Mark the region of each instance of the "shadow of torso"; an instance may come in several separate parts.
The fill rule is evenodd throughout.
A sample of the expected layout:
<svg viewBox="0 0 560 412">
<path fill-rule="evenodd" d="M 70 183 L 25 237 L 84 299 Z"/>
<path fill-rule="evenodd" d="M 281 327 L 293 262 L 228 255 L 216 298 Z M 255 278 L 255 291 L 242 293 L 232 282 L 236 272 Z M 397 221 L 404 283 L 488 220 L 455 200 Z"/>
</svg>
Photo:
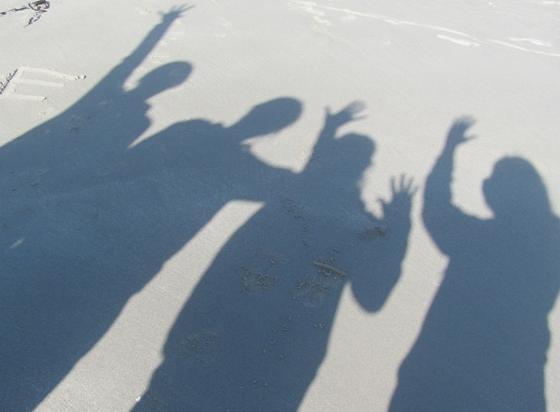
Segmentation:
<svg viewBox="0 0 560 412">
<path fill-rule="evenodd" d="M 165 349 L 165 360 L 154 376 L 150 390 L 137 409 L 147 410 L 159 407 L 171 410 L 175 408 L 209 410 L 262 410 L 277 411 L 296 410 L 324 358 L 334 318 L 344 285 L 355 275 L 365 275 L 370 269 L 365 262 L 375 260 L 376 243 L 384 239 L 364 240 L 359 234 L 376 222 L 364 212 L 354 196 L 354 204 L 344 204 L 350 194 L 337 187 L 331 192 L 324 187 L 318 190 L 316 181 L 277 186 L 280 190 L 230 239 L 194 290 L 169 336 Z"/>
<path fill-rule="evenodd" d="M 457 242 L 447 242 L 444 248 L 450 259 L 447 271 L 425 320 L 421 333 L 399 371 L 399 383 L 390 408 L 395 411 L 408 410 L 427 411 L 442 410 L 465 411 L 481 410 L 488 411 L 545 411 L 544 370 L 550 338 L 547 317 L 554 304 L 559 289 L 560 247 L 560 226 L 556 217 L 542 215 L 532 219 L 507 220 L 495 219 L 484 221 L 472 218 L 468 225 L 457 230 Z M 453 225 L 445 229 L 453 233 Z"/>
<path fill-rule="evenodd" d="M 229 143 L 227 129 L 201 120 L 175 125 L 141 144 L 128 149 L 128 145 L 149 123 L 143 114 L 148 105 L 118 104 L 139 116 L 124 122 L 135 126 L 131 128 L 112 124 L 124 119 L 109 106 L 93 107 L 89 105 L 74 107 L 71 111 L 28 133 L 2 149 L 4 177 L 0 181 L 2 195 L 2 256 L 0 260 L 2 279 L 0 304 L 2 317 L 0 352 L 3 358 L 2 374 L 4 383 L 1 405 L 30 408 L 38 403 L 72 368 L 75 363 L 103 336 L 129 299 L 157 274 L 164 263 L 179 250 L 231 199 L 260 199 L 259 191 L 264 189 L 264 181 L 273 182 L 273 168 L 258 160 L 236 142 Z M 78 125 L 68 125 L 67 119 L 86 123 L 83 133 Z M 117 138 L 106 142 L 108 127 Z"/>
</svg>

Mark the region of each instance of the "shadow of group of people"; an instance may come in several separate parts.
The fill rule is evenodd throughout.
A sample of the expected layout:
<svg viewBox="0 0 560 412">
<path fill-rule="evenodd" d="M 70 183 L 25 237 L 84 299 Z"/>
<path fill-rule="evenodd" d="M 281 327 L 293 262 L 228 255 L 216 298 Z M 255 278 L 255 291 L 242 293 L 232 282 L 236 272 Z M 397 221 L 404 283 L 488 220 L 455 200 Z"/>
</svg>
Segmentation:
<svg viewBox="0 0 560 412">
<path fill-rule="evenodd" d="M 367 311 L 379 311 L 400 278 L 411 226 L 412 181 L 404 177 L 391 181 L 391 198 L 383 203 L 380 217 L 369 212 L 362 201 L 360 183 L 376 150 L 372 138 L 354 133 L 340 135 L 338 128 L 355 120 L 362 108 L 355 104 L 327 115 L 308 162 L 300 173 L 270 165 L 254 156 L 244 143 L 247 139 L 279 132 L 299 120 L 303 104 L 295 98 L 281 97 L 254 106 L 235 124 L 228 126 L 203 119 L 181 121 L 137 144 L 131 145 L 149 126 L 147 99 L 186 81 L 193 67 L 185 61 L 166 64 L 145 75 L 134 90 L 124 91 L 124 82 L 148 55 L 183 9 L 172 9 L 133 52 L 69 109 L 0 148 L 0 235 L 1 378 L 0 404 L 4 410 L 27 410 L 35 408 L 107 331 L 129 299 L 159 272 L 164 263 L 196 235 L 230 200 L 262 201 L 263 207 L 229 239 L 191 294 L 169 334 L 164 349 L 165 357 L 134 410 L 296 411 L 325 356 L 330 332 L 344 286 L 349 284 L 357 301 Z M 558 292 L 558 222 L 551 210 L 543 182 L 531 164 L 519 157 L 499 160 L 483 191 L 496 216 L 488 221 L 470 217 L 452 205 L 450 191 L 454 149 L 464 141 L 469 121 L 459 121 L 452 127 L 444 151 L 431 172 L 424 194 L 423 218 L 429 233 L 451 262 L 416 343 L 402 366 L 390 410 L 545 410 L 543 370 L 550 338 L 546 319 Z"/>
</svg>

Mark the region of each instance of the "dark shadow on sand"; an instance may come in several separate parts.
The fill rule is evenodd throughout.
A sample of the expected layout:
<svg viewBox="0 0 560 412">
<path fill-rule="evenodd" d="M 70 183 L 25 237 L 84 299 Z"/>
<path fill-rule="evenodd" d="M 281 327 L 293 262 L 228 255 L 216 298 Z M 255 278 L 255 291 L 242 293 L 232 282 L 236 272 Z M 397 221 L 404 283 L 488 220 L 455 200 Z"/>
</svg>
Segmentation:
<svg viewBox="0 0 560 412">
<path fill-rule="evenodd" d="M 175 324 L 165 346 L 165 361 L 153 376 L 149 390 L 138 404 L 137 409 L 267 411 L 296 410 L 324 357 L 332 325 L 344 285 L 349 284 L 364 310 L 379 311 L 399 278 L 410 229 L 411 183 L 404 178 L 392 184 L 392 198 L 383 204 L 383 215 L 375 218 L 362 203 L 360 182 L 375 149 L 370 137 L 354 134 L 337 137 L 338 128 L 354 119 L 356 105 L 328 115 L 305 171 L 298 173 L 269 165 L 255 157 L 244 143 L 247 139 L 279 132 L 299 119 L 303 104 L 295 98 L 281 97 L 254 106 L 232 126 L 202 119 L 180 122 L 134 145 L 150 125 L 147 99 L 185 82 L 193 67 L 185 62 L 168 63 L 145 75 L 134 90 L 124 91 L 125 80 L 138 68 L 184 9 L 172 9 L 133 52 L 72 107 L 0 148 L 0 409 L 5 410 L 32 410 L 43 400 L 107 331 L 132 295 L 138 292 L 159 272 L 163 264 L 200 231 L 230 200 L 263 201 L 264 207 L 232 237 L 200 281 Z"/>
<path fill-rule="evenodd" d="M 352 105 L 335 114 L 328 113 L 309 162 L 301 173 L 286 172 L 267 195 L 264 206 L 232 236 L 194 290 L 170 333 L 164 350 L 165 360 L 154 375 L 149 389 L 134 410 L 267 411 L 296 411 L 324 358 L 333 321 L 344 286 L 350 284 L 356 298 L 365 310 L 375 311 L 380 309 L 399 278 L 410 228 L 411 182 L 403 178 L 392 183 L 392 199 L 383 205 L 383 217 L 376 217 L 366 210 L 362 201 L 360 184 L 364 171 L 369 167 L 374 150 L 373 141 L 367 136 L 352 134 L 337 136 L 339 127 L 353 119 L 359 107 Z"/>
<path fill-rule="evenodd" d="M 31 130 L 0 149 L 0 382 L 0 406 L 2 410 L 30 410 L 36 407 L 106 332 L 131 296 L 143 288 L 169 258 L 179 250 L 229 201 L 235 199 L 264 200 L 276 180 L 287 173 L 257 160 L 241 142 L 245 139 L 279 131 L 298 120 L 302 104 L 294 98 L 280 98 L 255 106 L 237 123 L 229 127 L 203 120 L 193 120 L 176 125 L 136 145 L 130 145 L 151 125 L 146 113 L 150 106 L 146 99 L 182 83 L 189 75 L 193 67 L 185 62 L 168 63 L 147 74 L 133 91 L 124 91 L 123 84 L 154 48 L 183 9 L 172 9 L 136 49 L 81 99 L 60 115 Z"/>
<path fill-rule="evenodd" d="M 527 160 L 519 157 L 506 157 L 497 162 L 491 175 L 483 184 L 484 196 L 494 215 L 491 219 L 480 219 L 466 214 L 452 204 L 451 188 L 454 153 L 459 145 L 470 139 L 464 133 L 471 123 L 469 119 L 459 121 L 450 129 L 446 144 L 429 177 L 425 188 L 423 217 L 425 225 L 440 250 L 450 258 L 447 271 L 427 315 L 417 341 L 400 368 L 398 385 L 391 403 L 390 411 L 490 411 L 494 412 L 519 411 L 542 412 L 546 410 L 544 372 L 550 340 L 547 319 L 557 297 L 560 283 L 560 224 L 550 207 L 547 191 L 537 171 Z"/>
</svg>

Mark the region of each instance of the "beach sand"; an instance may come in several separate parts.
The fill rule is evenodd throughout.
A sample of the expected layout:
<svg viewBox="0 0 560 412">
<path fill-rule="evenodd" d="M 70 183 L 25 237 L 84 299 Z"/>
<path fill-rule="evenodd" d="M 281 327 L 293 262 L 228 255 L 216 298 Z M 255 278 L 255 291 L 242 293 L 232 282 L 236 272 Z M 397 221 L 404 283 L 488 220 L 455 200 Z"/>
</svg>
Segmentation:
<svg viewBox="0 0 560 412">
<path fill-rule="evenodd" d="M 147 402 L 147 410 L 177 410 L 176 402 L 192 392 L 244 394 L 224 396 L 223 410 L 258 409 L 316 411 L 386 411 L 398 386 L 399 367 L 415 347 L 454 257 L 436 243 L 423 218 L 425 184 L 455 119 L 468 114 L 476 120 L 470 132 L 478 137 L 457 149 L 453 167 L 452 203 L 480 222 L 497 218 L 485 201 L 482 184 L 502 157 L 517 155 L 534 166 L 549 196 L 551 214 L 560 215 L 560 117 L 558 113 L 560 94 L 560 1 L 447 1 L 284 0 L 194 1 L 183 7 L 169 0 L 115 0 L 110 2 L 50 0 L 50 8 L 28 27 L 32 9 L 0 16 L 0 247 L 1 378 L 1 410 L 80 411 L 126 411 Z M 487 364 L 497 375 L 479 370 L 481 382 L 514 380 L 493 355 L 514 347 L 531 354 L 532 336 L 543 334 L 536 370 L 544 380 L 530 395 L 515 382 L 480 393 L 466 384 L 457 391 L 477 405 L 524 405 L 528 397 L 543 398 L 548 411 L 560 411 L 560 270 L 552 256 L 527 251 L 527 275 L 523 288 L 506 281 L 495 298 L 447 302 L 450 313 L 478 307 L 490 317 L 499 309 L 513 316 L 504 328 L 520 328 L 510 336 L 495 324 L 456 330 L 467 345 L 485 343 L 476 362 Z M 409 213 L 403 205 L 401 220 L 410 219 L 410 229 L 402 229 L 385 214 L 379 198 L 389 201 L 403 192 L 391 193 L 391 177 L 412 176 L 416 188 Z M 370 308 L 360 300 L 356 284 L 344 277 L 365 269 L 374 284 L 393 257 L 396 276 Z M 477 261 L 477 250 L 496 248 L 491 234 L 477 245 L 469 244 L 470 235 L 450 221 L 446 228 L 471 256 L 458 272 L 475 277 L 488 255 Z M 243 347 L 256 351 L 287 322 L 286 335 L 278 341 L 269 369 L 289 376 L 254 377 L 255 390 L 246 388 L 249 372 L 264 373 L 269 358 L 244 354 Z M 511 238 L 527 240 L 527 248 L 547 243 L 539 231 L 520 225 L 511 211 Z M 181 373 L 168 366 L 178 356 L 207 380 L 190 387 Z M 341 115 L 364 118 L 343 120 L 329 133 L 327 107 L 333 116 L 354 101 L 363 102 L 364 110 L 350 109 Z M 335 295 L 302 296 L 295 291 L 302 280 Z M 375 149 L 356 137 L 353 148 L 333 143 L 351 132 L 368 138 Z M 298 346 L 303 331 L 316 334 L 317 352 Z M 532 312 L 541 329 L 526 329 L 518 314 Z M 25 1 L 0 0 L 0 12 L 26 5 Z M 404 239 L 388 254 L 374 254 L 399 235 Z M 459 376 L 462 368 L 452 358 L 441 361 Z M 291 378 L 282 355 L 300 366 Z M 323 157 L 318 158 L 321 138 L 332 140 Z M 232 298 L 261 299 L 255 309 Z M 546 286 L 536 273 L 553 273 Z M 239 381 L 229 373 L 239 361 Z M 324 319 L 306 313 L 325 309 Z M 266 364 L 251 369 L 249 358 Z M 444 320 L 435 333 L 446 334 Z M 287 281 L 297 285 L 280 293 Z M 220 286 L 220 273 L 231 278 Z M 537 198 L 522 203 L 537 207 Z"/>
</svg>

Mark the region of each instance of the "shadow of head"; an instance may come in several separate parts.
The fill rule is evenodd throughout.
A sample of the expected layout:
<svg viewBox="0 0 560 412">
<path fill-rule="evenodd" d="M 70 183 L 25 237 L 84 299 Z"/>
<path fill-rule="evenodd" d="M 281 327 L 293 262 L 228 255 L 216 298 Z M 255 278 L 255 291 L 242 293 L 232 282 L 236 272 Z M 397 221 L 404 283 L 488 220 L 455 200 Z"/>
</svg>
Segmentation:
<svg viewBox="0 0 560 412">
<path fill-rule="evenodd" d="M 496 218 L 510 218 L 514 216 L 518 219 L 530 216 L 537 218 L 551 213 L 550 205 L 546 188 L 537 171 L 529 161 L 519 157 L 505 157 L 497 162 L 490 177 L 483 182 L 483 191 L 486 202 L 493 212 Z"/>
<path fill-rule="evenodd" d="M 287 97 L 281 97 L 256 105 L 244 116 L 235 124 L 230 129 L 233 134 L 243 140 L 253 137 L 266 135 L 277 132 L 289 126 L 297 121 L 301 115 L 302 111 L 302 105 L 300 101 L 296 99 Z"/>
<path fill-rule="evenodd" d="M 322 153 L 323 159 L 320 160 L 324 166 L 323 170 L 333 178 L 344 180 L 346 185 L 351 185 L 353 182 L 358 183 L 364 171 L 371 165 L 373 156 L 375 152 L 375 144 L 373 140 L 366 135 L 352 133 L 348 133 L 335 140 L 334 143 L 327 152 Z"/>
<path fill-rule="evenodd" d="M 189 63 L 183 62 L 173 62 L 161 66 L 151 71 L 142 77 L 134 91 L 135 93 L 140 95 L 143 99 L 147 99 L 156 95 L 164 91 L 178 86 L 181 84 L 188 78 L 192 71 L 192 67 Z"/>
</svg>

